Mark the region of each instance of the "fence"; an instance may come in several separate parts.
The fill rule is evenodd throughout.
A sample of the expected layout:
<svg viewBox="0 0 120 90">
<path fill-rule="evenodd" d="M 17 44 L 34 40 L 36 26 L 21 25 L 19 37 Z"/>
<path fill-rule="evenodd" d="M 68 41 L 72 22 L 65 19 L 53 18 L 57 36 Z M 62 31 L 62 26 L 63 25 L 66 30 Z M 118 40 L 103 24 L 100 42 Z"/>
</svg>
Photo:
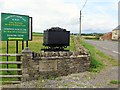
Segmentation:
<svg viewBox="0 0 120 90">
<path fill-rule="evenodd" d="M 0 61 L 0 63 L 1 65 L 6 64 L 7 65 L 12 64 L 16 64 L 17 66 L 17 68 L 0 68 L 0 71 L 8 71 L 6 72 L 11 71 L 17 71 L 17 75 L 0 75 L 0 78 L 18 78 L 18 81 L 3 81 L 1 82 L 10 83 L 20 83 L 21 81 L 21 76 L 22 78 L 21 71 L 22 71 L 21 67 L 22 61 L 21 63 L 21 58 L 22 54 L 0 54 L 1 57 L 16 57 L 16 61 Z"/>
</svg>

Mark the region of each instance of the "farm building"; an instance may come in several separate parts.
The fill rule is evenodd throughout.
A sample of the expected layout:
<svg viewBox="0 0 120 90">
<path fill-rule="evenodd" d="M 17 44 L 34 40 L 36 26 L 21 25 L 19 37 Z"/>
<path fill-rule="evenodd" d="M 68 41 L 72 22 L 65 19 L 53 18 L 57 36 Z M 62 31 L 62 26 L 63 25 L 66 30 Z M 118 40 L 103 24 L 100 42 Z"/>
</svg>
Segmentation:
<svg viewBox="0 0 120 90">
<path fill-rule="evenodd" d="M 112 40 L 120 40 L 120 24 L 119 26 L 112 30 Z"/>
<path fill-rule="evenodd" d="M 100 37 L 100 40 L 120 40 L 120 24 L 119 26 L 112 30 L 112 32 L 107 33 Z"/>
<path fill-rule="evenodd" d="M 111 40 L 112 38 L 112 32 L 108 32 L 110 33 L 107 33 L 100 37 L 100 40 Z"/>
</svg>

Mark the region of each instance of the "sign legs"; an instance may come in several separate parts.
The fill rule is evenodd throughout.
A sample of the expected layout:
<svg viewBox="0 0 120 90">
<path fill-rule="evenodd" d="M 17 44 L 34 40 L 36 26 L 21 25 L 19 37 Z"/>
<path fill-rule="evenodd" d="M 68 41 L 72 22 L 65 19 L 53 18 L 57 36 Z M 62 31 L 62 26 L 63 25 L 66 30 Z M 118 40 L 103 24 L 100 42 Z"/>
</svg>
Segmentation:
<svg viewBox="0 0 120 90">
<path fill-rule="evenodd" d="M 8 45 L 9 42 L 7 40 L 7 55 L 8 53 L 8 49 L 9 43 Z M 7 63 L 8 61 L 8 55 L 7 57 Z M 8 63 L 7 65 L 7 69 L 8 69 Z M 9 71 L 7 71 L 7 72 L 8 72 Z"/>
</svg>

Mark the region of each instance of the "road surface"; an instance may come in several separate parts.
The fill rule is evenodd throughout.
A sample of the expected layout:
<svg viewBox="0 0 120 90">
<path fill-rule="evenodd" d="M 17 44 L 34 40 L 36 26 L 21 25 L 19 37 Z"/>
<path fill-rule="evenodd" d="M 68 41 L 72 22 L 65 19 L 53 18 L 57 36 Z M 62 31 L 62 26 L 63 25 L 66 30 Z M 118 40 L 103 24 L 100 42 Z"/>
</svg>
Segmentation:
<svg viewBox="0 0 120 90">
<path fill-rule="evenodd" d="M 116 41 L 106 41 L 92 40 L 85 40 L 86 42 L 94 46 L 98 49 L 105 53 L 106 54 L 110 55 L 111 56 L 115 59 L 118 60 L 118 57 L 120 60 L 119 56 L 120 58 L 120 48 L 118 51 L 118 47 L 120 47 L 120 42 L 118 46 L 118 42 Z"/>
</svg>

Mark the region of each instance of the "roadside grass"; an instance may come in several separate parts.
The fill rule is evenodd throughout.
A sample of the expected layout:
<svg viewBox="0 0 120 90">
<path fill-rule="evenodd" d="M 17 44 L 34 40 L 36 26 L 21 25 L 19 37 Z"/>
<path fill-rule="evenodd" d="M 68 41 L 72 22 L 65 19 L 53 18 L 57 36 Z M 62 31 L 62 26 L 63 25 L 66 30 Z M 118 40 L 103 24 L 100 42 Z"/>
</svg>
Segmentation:
<svg viewBox="0 0 120 90">
<path fill-rule="evenodd" d="M 87 43 L 82 39 L 80 39 L 80 44 L 85 47 L 85 48 L 89 50 L 90 54 L 91 63 L 90 66 L 90 71 L 93 72 L 100 72 L 101 69 L 106 68 L 104 67 L 109 65 L 107 64 L 112 64 L 112 66 L 117 66 L 118 64 L 116 60 L 112 59 L 113 58 L 105 54 L 99 50 L 97 49 L 93 46 Z"/>
<path fill-rule="evenodd" d="M 120 81 L 116 80 L 112 80 L 111 79 L 110 84 L 120 84 Z"/>
<path fill-rule="evenodd" d="M 98 60 L 97 55 L 100 51 L 98 50 L 93 46 L 87 43 L 82 39 L 80 39 L 80 44 L 85 47 L 85 48 L 89 50 L 90 54 L 90 61 L 91 59 L 90 67 L 90 71 L 93 72 L 100 72 L 101 69 L 104 68 L 105 65 L 104 64 L 101 60 Z"/>
<path fill-rule="evenodd" d="M 113 59 L 111 56 L 107 55 L 100 51 L 96 53 L 98 59 L 99 59 L 105 63 L 106 66 L 108 64 L 114 66 L 118 66 L 119 65 L 117 60 Z"/>
</svg>

